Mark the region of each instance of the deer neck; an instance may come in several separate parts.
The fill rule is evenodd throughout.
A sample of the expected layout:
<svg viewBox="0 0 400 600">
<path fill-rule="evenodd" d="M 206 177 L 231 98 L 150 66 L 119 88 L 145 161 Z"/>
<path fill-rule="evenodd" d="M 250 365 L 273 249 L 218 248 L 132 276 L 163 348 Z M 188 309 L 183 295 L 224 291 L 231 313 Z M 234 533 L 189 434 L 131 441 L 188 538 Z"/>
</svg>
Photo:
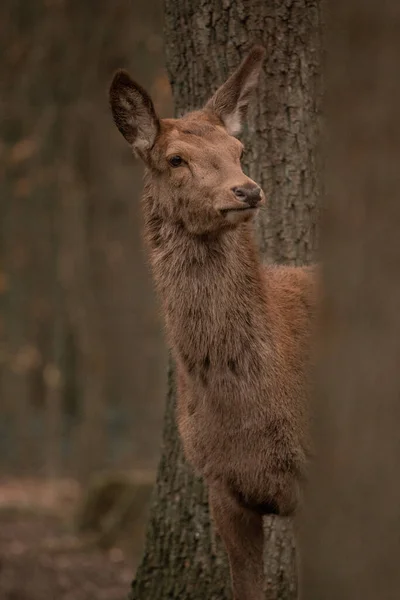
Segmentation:
<svg viewBox="0 0 400 600">
<path fill-rule="evenodd" d="M 196 236 L 189 234 L 182 225 L 164 221 L 157 215 L 147 214 L 145 218 L 145 236 L 149 246 L 151 262 L 155 281 L 164 309 L 168 338 L 176 355 L 183 359 L 189 369 L 201 359 L 204 366 L 221 362 L 233 370 L 237 369 L 238 362 L 247 362 L 255 368 L 257 349 L 268 336 L 267 309 L 267 296 L 260 261 L 253 237 L 252 225 L 247 223 L 219 234 Z"/>
</svg>

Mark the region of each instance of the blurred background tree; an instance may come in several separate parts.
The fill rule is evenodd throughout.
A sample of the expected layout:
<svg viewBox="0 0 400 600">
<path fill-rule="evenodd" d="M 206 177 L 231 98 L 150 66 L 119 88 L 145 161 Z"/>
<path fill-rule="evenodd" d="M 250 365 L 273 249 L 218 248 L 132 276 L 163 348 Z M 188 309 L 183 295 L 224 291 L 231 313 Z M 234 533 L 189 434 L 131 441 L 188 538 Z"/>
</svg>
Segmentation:
<svg viewBox="0 0 400 600">
<path fill-rule="evenodd" d="M 247 128 L 242 136 L 246 149 L 243 162 L 251 178 L 263 186 L 268 204 L 258 223 L 258 236 L 262 253 L 267 260 L 284 263 L 304 264 L 313 260 L 316 247 L 316 228 L 320 187 L 317 146 L 319 139 L 319 111 L 321 95 L 320 67 L 321 63 L 321 18 L 318 0 L 296 0 L 288 4 L 280 1 L 239 0 L 226 7 L 210 1 L 196 0 L 187 3 L 165 0 L 165 46 L 169 73 L 177 114 L 200 107 L 237 66 L 249 48 L 256 42 L 264 44 L 267 50 L 266 65 L 257 98 L 250 112 Z M 213 545 L 209 522 L 206 490 L 185 462 L 175 427 L 173 374 L 171 370 L 164 435 L 164 450 L 159 469 L 155 498 L 152 507 L 144 557 L 133 585 L 132 600 L 156 600 L 163 598 L 185 600 L 230 598 L 230 586 L 225 556 L 220 547 Z M 266 598 L 283 600 L 296 598 L 296 578 L 294 568 L 294 548 L 289 519 L 267 518 L 266 523 L 266 578 L 268 585 Z"/>
<path fill-rule="evenodd" d="M 0 471 L 5 473 L 87 476 L 94 471 L 108 466 L 154 468 L 158 455 L 166 364 L 160 324 L 141 244 L 139 214 L 142 166 L 124 152 L 110 118 L 107 101 L 107 87 L 114 70 L 121 65 L 129 68 L 150 88 L 162 113 L 171 111 L 169 84 L 163 69 L 162 12 L 160 2 L 144 0 L 90 1 L 84 3 L 71 0 L 5 0 L 0 7 L 0 108 L 1 112 L 0 223 L 1 232 L 0 265 Z"/>
<path fill-rule="evenodd" d="M 0 11 L 0 508 L 22 506 L 31 512 L 38 507 L 70 516 L 70 504 L 79 498 L 78 480 L 84 489 L 89 481 L 88 497 L 76 518 L 78 525 L 88 531 L 106 548 L 116 543 L 112 528 L 129 530 L 129 550 L 140 547 L 144 512 L 159 455 L 167 366 L 162 329 L 141 242 L 139 201 L 141 190 L 142 165 L 128 154 L 113 124 L 108 107 L 108 86 L 116 67 L 127 67 L 150 90 L 162 115 L 172 113 L 171 93 L 164 65 L 162 0 L 87 0 L 3 0 Z M 90 559 L 76 559 L 64 590 L 65 569 L 56 564 L 58 555 L 38 548 L 62 534 L 51 521 L 32 522 L 0 510 L 0 597 L 35 599 L 73 597 L 101 598 L 102 588 L 107 589 L 107 600 L 113 599 L 112 582 L 123 570 L 98 554 L 95 574 L 88 572 Z M 140 483 L 134 510 L 108 514 L 115 492 L 124 504 L 131 479 Z M 129 575 L 114 592 L 120 599 L 128 588 L 135 562 L 131 556 Z M 111 478 L 102 479 L 104 470 L 113 472 Z M 92 491 L 101 490 L 95 503 Z M 88 505 L 93 509 L 88 521 Z"/>
<path fill-rule="evenodd" d="M 327 23 L 329 50 L 326 78 L 327 84 L 327 198 L 322 230 L 323 286 L 325 299 L 320 330 L 318 389 L 315 411 L 316 460 L 306 505 L 306 518 L 303 526 L 304 598 L 308 600 L 394 600 L 400 597 L 399 553 L 400 495 L 399 473 L 400 453 L 400 245 L 399 241 L 400 191 L 400 82 L 398 65 L 400 53 L 400 6 L 397 0 L 378 3 L 373 0 L 336 0 L 331 6 Z"/>
</svg>

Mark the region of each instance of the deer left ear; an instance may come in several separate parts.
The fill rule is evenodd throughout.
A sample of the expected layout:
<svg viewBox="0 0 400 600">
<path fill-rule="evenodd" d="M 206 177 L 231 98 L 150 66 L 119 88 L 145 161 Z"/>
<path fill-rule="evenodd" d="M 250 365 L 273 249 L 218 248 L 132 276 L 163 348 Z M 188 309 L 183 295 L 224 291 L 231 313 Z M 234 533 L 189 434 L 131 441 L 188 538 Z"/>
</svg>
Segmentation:
<svg viewBox="0 0 400 600">
<path fill-rule="evenodd" d="M 248 103 L 252 93 L 257 85 L 262 65 L 265 55 L 265 49 L 261 46 L 254 46 L 250 52 L 238 68 L 220 88 L 215 93 L 205 106 L 205 110 L 214 113 L 221 121 L 230 135 L 236 135 L 241 131 L 242 123 L 246 113 Z"/>
</svg>

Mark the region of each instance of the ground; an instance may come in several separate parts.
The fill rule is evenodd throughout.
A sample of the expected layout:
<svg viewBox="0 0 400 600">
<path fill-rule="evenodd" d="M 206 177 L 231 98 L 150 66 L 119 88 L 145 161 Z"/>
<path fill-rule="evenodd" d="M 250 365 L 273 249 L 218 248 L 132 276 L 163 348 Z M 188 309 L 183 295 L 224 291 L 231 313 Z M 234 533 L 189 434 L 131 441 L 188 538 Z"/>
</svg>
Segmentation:
<svg viewBox="0 0 400 600">
<path fill-rule="evenodd" d="M 0 600 L 126 600 L 135 565 L 121 548 L 115 547 L 100 551 L 91 540 L 78 537 L 74 531 L 72 515 L 80 496 L 79 488 L 75 482 L 63 482 L 56 485 L 34 481 L 9 481 L 0 481 Z"/>
</svg>

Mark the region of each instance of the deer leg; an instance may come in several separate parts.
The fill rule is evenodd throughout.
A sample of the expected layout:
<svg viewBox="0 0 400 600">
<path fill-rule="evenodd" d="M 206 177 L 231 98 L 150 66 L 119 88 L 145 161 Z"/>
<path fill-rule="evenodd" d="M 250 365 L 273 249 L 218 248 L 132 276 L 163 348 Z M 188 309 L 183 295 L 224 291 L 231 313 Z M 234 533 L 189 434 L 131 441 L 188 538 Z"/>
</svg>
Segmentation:
<svg viewBox="0 0 400 600">
<path fill-rule="evenodd" d="M 263 542 L 263 523 L 261 515 L 241 505 L 224 486 L 211 486 L 209 490 L 209 500 L 211 512 L 216 528 L 224 543 L 229 559 L 234 600 L 264 600 Z"/>
</svg>

